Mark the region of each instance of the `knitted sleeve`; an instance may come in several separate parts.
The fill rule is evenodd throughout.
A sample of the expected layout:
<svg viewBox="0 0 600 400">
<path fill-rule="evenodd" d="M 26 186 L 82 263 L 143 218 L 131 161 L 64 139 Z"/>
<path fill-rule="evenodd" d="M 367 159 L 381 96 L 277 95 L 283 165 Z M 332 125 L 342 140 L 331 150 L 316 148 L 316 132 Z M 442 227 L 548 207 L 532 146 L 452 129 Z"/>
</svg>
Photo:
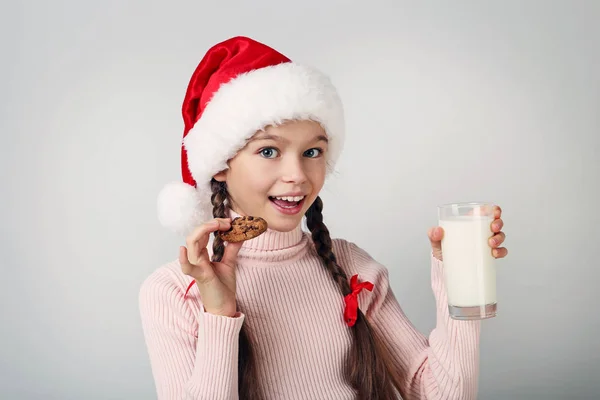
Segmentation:
<svg viewBox="0 0 600 400">
<path fill-rule="evenodd" d="M 166 274 L 154 273 L 144 281 L 140 289 L 139 304 L 143 330 L 157 393 L 158 400 L 206 399 L 238 399 L 238 345 L 239 335 L 245 316 L 239 312 L 234 318 L 214 315 L 204 312 L 202 308 L 195 312 L 190 305 L 190 301 L 183 298 L 184 290 Z"/>
<path fill-rule="evenodd" d="M 369 256 L 366 252 L 355 245 L 351 243 L 351 252 L 355 269 L 366 276 L 373 276 L 374 287 L 366 314 L 376 333 L 382 340 L 403 380 L 402 393 L 405 399 L 476 399 L 478 390 L 479 347 L 480 321 L 459 321 L 450 319 L 443 275 L 443 264 L 431 255 L 431 266 L 432 288 L 437 310 L 436 325 L 427 337 L 417 330 L 407 317 L 396 299 L 388 279 L 388 270 Z"/>
</svg>

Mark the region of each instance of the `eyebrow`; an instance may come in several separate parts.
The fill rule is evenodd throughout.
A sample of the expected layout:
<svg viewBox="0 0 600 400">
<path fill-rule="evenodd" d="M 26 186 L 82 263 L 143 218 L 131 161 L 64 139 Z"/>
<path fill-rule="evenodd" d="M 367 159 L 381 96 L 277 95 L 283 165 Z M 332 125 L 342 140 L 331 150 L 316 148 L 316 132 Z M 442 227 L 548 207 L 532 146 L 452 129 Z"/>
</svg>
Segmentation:
<svg viewBox="0 0 600 400">
<path fill-rule="evenodd" d="M 255 141 L 266 140 L 271 140 L 279 142 L 288 142 L 288 140 L 280 136 L 263 133 L 260 134 L 250 139 L 249 142 Z M 320 135 L 315 138 L 315 142 L 322 141 L 328 143 L 329 141 L 327 137 L 323 135 Z"/>
</svg>

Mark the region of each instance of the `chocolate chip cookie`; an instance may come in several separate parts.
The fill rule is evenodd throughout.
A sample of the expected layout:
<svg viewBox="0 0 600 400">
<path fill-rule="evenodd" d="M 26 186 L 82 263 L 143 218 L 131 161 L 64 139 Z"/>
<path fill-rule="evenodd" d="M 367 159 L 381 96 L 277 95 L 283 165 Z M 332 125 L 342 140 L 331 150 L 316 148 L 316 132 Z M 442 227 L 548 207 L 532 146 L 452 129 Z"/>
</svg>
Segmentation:
<svg viewBox="0 0 600 400">
<path fill-rule="evenodd" d="M 230 242 L 240 242 L 254 238 L 264 233 L 267 229 L 267 221 L 259 217 L 245 216 L 247 217 L 237 217 L 232 220 L 231 227 L 228 231 L 223 231 L 219 232 L 219 236 L 225 241 Z"/>
</svg>

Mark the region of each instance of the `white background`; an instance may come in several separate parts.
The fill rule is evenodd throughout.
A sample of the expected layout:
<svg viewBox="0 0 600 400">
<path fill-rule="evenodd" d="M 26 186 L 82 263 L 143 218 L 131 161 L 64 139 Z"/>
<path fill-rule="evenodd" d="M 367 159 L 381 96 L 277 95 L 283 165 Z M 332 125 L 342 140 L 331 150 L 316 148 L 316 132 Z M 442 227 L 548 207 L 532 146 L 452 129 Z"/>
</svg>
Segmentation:
<svg viewBox="0 0 600 400">
<path fill-rule="evenodd" d="M 183 126 L 180 109 L 188 79 L 209 46 L 235 35 L 247 35 L 273 46 L 295 60 L 317 66 L 331 76 L 344 99 L 347 116 L 347 143 L 335 176 L 323 191 L 326 221 L 334 236 L 355 241 L 390 269 L 393 288 L 410 319 L 426 334 L 434 325 L 434 304 L 430 287 L 427 228 L 436 223 L 436 204 L 454 201 L 491 200 L 503 207 L 509 257 L 498 263 L 499 316 L 482 324 L 480 399 L 592 399 L 600 392 L 598 284 L 598 241 L 600 166 L 600 7 L 598 2 L 568 1 L 354 2 L 212 1 L 37 1 L 6 3 L 0 13 L 0 110 L 1 242 L 0 398 L 8 399 L 155 399 L 153 382 L 139 320 L 137 298 L 140 282 L 160 265 L 176 257 L 181 240 L 160 227 L 156 215 L 156 195 L 165 183 L 180 178 L 179 149 Z"/>
</svg>

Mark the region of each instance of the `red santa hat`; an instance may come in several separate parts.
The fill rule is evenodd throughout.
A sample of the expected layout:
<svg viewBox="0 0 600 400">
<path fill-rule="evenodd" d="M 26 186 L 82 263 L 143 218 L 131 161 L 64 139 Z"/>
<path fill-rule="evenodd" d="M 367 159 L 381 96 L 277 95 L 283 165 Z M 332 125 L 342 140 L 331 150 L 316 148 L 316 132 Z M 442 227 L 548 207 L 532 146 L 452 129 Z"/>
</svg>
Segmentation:
<svg viewBox="0 0 600 400">
<path fill-rule="evenodd" d="M 158 215 L 162 225 L 179 234 L 186 235 L 198 225 L 211 219 L 212 213 L 210 181 L 215 174 L 226 169 L 227 164 L 256 132 L 269 125 L 276 125 L 288 120 L 309 119 L 320 123 L 328 136 L 329 144 L 327 155 L 329 167 L 333 167 L 342 149 L 344 137 L 344 120 L 342 104 L 335 88 L 327 77 L 316 69 L 295 63 L 279 52 L 261 43 L 246 37 L 234 37 L 210 48 L 195 70 L 189 83 L 182 108 L 184 128 L 181 152 L 182 181 L 168 183 L 158 195 Z"/>
</svg>

